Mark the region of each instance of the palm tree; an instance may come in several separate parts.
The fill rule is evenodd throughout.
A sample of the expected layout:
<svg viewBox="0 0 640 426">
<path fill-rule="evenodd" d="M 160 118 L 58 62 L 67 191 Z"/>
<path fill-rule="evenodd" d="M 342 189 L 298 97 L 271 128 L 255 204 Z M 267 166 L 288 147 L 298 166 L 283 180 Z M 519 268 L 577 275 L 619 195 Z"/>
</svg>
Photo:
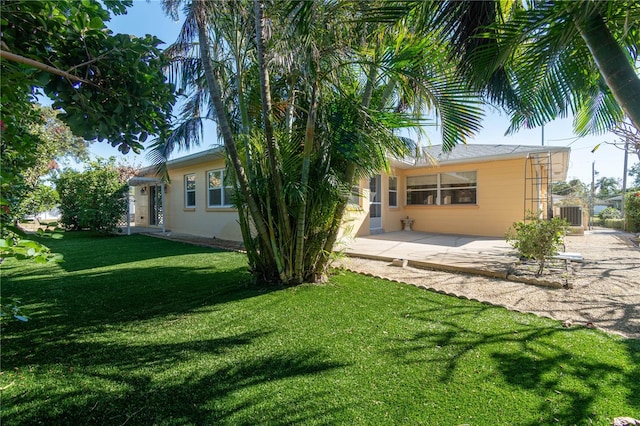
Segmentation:
<svg viewBox="0 0 640 426">
<path fill-rule="evenodd" d="M 454 21 L 462 24 L 449 26 L 455 30 L 461 25 L 465 30 L 457 30 L 461 43 L 451 43 L 455 51 L 466 55 L 464 69 L 474 74 L 477 83 L 484 85 L 494 100 L 498 100 L 512 112 L 512 125 L 509 131 L 516 131 L 523 126 L 535 127 L 571 112 L 575 117 L 574 125 L 578 134 L 603 133 L 612 129 L 628 116 L 636 128 L 640 128 L 640 80 L 636 69 L 639 51 L 640 33 L 633 27 L 640 19 L 640 1 L 599 1 L 585 0 L 566 2 L 533 0 L 524 7 L 513 7 L 504 11 L 499 8 L 500 2 L 495 2 L 494 13 L 485 14 L 486 20 L 470 18 L 465 20 L 451 14 L 452 8 L 442 8 L 437 22 L 443 25 Z M 456 9 L 473 10 L 468 2 L 461 2 Z"/>
<path fill-rule="evenodd" d="M 601 177 L 595 182 L 595 187 L 598 191 L 598 197 L 605 198 L 613 196 L 619 193 L 619 180 L 615 178 L 609 177 Z"/>
<path fill-rule="evenodd" d="M 455 75 L 455 67 L 442 43 L 415 33 L 407 23 L 397 22 L 392 26 L 368 19 L 372 4 L 364 2 L 317 2 L 299 1 L 264 3 L 260 0 L 216 2 L 167 0 L 164 4 L 166 12 L 175 13 L 182 5 L 186 17 L 180 37 L 167 52 L 175 58 L 171 76 L 190 97 L 172 137 L 157 144 L 156 150 L 166 156 L 174 148 L 194 143 L 200 135 L 198 123 L 205 117 L 213 117 L 226 150 L 229 165 L 237 184 L 237 195 L 235 200 L 252 273 L 258 280 L 291 284 L 320 280 L 325 276 L 353 183 L 388 167 L 388 155 L 403 156 L 413 147 L 394 133 L 399 128 L 415 128 L 426 120 L 426 112 L 435 112 L 442 126 L 444 143 L 450 148 L 478 130 L 482 111 L 475 94 Z"/>
</svg>

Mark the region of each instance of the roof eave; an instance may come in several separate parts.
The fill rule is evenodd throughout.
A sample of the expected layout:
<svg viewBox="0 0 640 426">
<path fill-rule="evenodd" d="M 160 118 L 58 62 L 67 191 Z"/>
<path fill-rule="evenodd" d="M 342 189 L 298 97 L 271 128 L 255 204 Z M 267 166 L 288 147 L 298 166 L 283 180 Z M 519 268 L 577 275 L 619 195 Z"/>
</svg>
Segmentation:
<svg viewBox="0 0 640 426">
<path fill-rule="evenodd" d="M 392 166 L 399 169 L 407 169 L 420 168 L 439 167 L 451 165 L 492 162 L 496 161 L 518 159 L 526 158 L 528 154 L 549 152 L 552 157 L 552 169 L 554 173 L 553 181 L 564 181 L 567 177 L 570 151 L 570 147 L 532 147 L 532 150 L 528 152 L 516 152 L 504 154 L 500 154 L 478 157 L 473 157 L 451 160 L 440 160 L 435 163 L 417 163 L 413 161 L 405 159 L 393 159 L 390 161 Z"/>
</svg>

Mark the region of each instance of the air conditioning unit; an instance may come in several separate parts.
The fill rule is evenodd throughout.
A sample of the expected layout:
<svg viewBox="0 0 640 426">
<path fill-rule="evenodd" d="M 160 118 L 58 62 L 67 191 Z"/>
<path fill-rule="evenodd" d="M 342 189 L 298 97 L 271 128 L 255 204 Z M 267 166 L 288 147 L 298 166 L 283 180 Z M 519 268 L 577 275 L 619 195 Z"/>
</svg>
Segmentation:
<svg viewBox="0 0 640 426">
<path fill-rule="evenodd" d="M 583 220 L 582 207 L 574 206 L 565 206 L 560 208 L 560 217 L 568 222 L 570 226 L 579 227 L 583 227 Z"/>
</svg>

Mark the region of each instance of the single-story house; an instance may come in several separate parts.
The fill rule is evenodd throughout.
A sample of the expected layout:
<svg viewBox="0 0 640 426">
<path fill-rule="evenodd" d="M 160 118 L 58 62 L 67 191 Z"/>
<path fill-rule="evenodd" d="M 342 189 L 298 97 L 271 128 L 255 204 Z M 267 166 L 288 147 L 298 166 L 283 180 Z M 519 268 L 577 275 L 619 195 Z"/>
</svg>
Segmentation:
<svg viewBox="0 0 640 426">
<path fill-rule="evenodd" d="M 622 210 L 623 199 L 623 195 L 615 195 L 617 196 L 613 196 L 606 199 L 604 204 L 608 207 L 612 207 L 618 210 Z"/>
<path fill-rule="evenodd" d="M 353 196 L 345 221 L 345 229 L 349 235 L 362 236 L 411 228 L 415 231 L 483 236 L 502 237 L 513 222 L 522 220 L 528 211 L 537 212 L 544 217 L 552 215 L 551 183 L 566 180 L 568 168 L 570 149 L 565 147 L 510 145 L 458 145 L 451 152 L 443 152 L 441 145 L 424 147 L 419 158 L 392 159 L 389 173 L 381 173 L 359 183 L 358 196 Z M 238 241 L 242 240 L 236 213 L 228 198 L 230 188 L 225 180 L 225 161 L 223 148 L 219 147 L 169 161 L 167 167 L 171 182 L 167 185 L 155 178 L 151 169 L 144 170 L 141 176 L 132 178 L 130 184 L 135 187 L 135 225 L 142 227 L 162 227 L 175 232 Z"/>
</svg>

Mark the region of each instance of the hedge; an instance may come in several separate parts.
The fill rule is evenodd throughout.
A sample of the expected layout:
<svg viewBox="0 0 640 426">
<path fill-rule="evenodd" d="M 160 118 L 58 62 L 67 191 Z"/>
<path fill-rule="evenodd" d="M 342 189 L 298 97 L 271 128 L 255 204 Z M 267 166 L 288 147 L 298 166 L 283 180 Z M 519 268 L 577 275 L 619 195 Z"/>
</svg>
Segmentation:
<svg viewBox="0 0 640 426">
<path fill-rule="evenodd" d="M 624 229 L 624 219 L 606 219 L 604 222 L 604 227 L 608 228 L 619 229 Z"/>
</svg>

